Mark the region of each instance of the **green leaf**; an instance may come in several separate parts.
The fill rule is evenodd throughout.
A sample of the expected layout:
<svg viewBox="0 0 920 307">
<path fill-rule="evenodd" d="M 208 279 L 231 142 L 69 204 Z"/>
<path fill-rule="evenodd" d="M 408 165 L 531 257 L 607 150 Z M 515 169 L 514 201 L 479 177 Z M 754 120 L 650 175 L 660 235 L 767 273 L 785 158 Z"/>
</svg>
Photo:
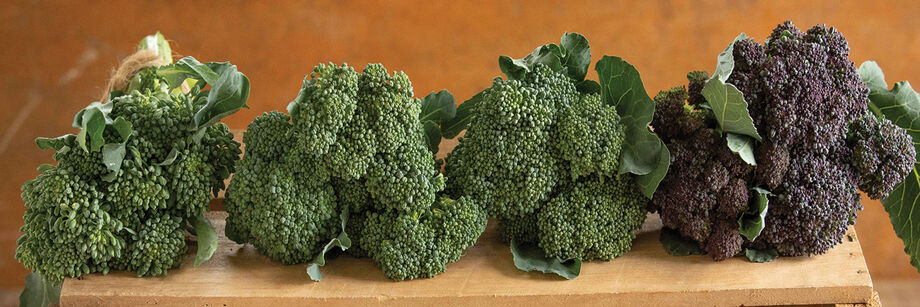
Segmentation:
<svg viewBox="0 0 920 307">
<path fill-rule="evenodd" d="M 734 67 L 733 52 L 733 47 L 736 42 L 749 38 L 743 33 L 741 33 L 718 55 L 717 60 L 717 65 L 715 70 L 711 78 L 713 79 L 717 79 L 723 82 L 727 82 L 727 80 L 730 76 L 732 72 Z"/>
<path fill-rule="evenodd" d="M 552 50 L 543 46 L 536 48 L 531 54 L 521 59 L 513 59 L 507 56 L 499 56 L 499 66 L 502 72 L 511 80 L 518 80 L 523 79 L 526 73 L 530 72 L 535 65 L 539 63 L 549 66 L 554 71 L 558 71 L 562 69 L 561 59 L 549 50 Z"/>
<path fill-rule="evenodd" d="M 527 245 L 519 246 L 513 239 L 510 244 L 514 263 L 517 268 L 523 271 L 538 271 L 544 273 L 549 273 L 556 274 L 566 279 L 575 279 L 580 273 L 582 260 L 577 258 L 563 261 L 557 258 L 550 258 L 546 257 L 544 251 L 535 245 Z"/>
<path fill-rule="evenodd" d="M 186 72 L 189 78 L 202 80 L 208 84 L 216 84 L 221 76 L 207 65 L 200 62 L 193 57 L 184 57 L 176 63 L 178 66 L 184 68 L 182 71 Z M 158 74 L 161 72 L 158 69 Z"/>
<path fill-rule="evenodd" d="M 46 164 L 42 164 L 38 166 L 37 169 L 39 172 L 43 173 L 47 171 L 55 168 L 55 166 L 54 165 Z"/>
<path fill-rule="evenodd" d="M 138 46 L 138 50 L 153 50 L 160 58 L 164 63 L 173 63 L 171 48 L 168 42 L 163 35 L 159 32 L 155 33 L 157 34 L 150 35 L 141 40 Z"/>
<path fill-rule="evenodd" d="M 210 90 L 207 97 L 207 104 L 197 111 L 194 117 L 195 129 L 207 126 L 217 122 L 224 117 L 234 113 L 246 106 L 247 99 L 248 101 L 250 85 L 248 77 L 237 71 L 236 66 L 231 65 L 223 70 L 219 78 L 214 83 L 208 82 L 211 86 Z"/>
<path fill-rule="evenodd" d="M 129 136 L 133 133 L 133 124 L 123 117 L 118 117 L 113 121 L 112 126 L 116 131 L 123 142 L 127 140 Z"/>
<path fill-rule="evenodd" d="M 199 215 L 192 221 L 198 244 L 197 253 L 194 264 L 194 267 L 198 267 L 203 263 L 211 258 L 216 250 L 218 245 L 218 237 L 216 232 L 209 220 L 207 220 L 202 214 Z"/>
<path fill-rule="evenodd" d="M 618 57 L 605 56 L 595 64 L 595 68 L 599 76 L 602 98 L 605 103 L 615 106 L 621 118 L 621 123 L 626 127 L 626 139 L 621 156 L 620 173 L 632 173 L 637 175 L 637 180 L 644 195 L 651 198 L 659 183 L 666 173 L 670 163 L 670 155 L 667 148 L 657 135 L 649 129 L 649 125 L 654 115 L 655 106 L 653 100 L 647 94 L 638 71 L 630 64 Z"/>
<path fill-rule="evenodd" d="M 884 79 L 884 74 L 875 62 L 864 62 L 859 69 L 860 76 L 870 89 L 870 107 L 876 115 L 883 116 L 898 126 L 905 129 L 912 138 L 915 147 L 920 154 L 920 94 L 913 90 L 908 81 L 897 82 L 891 90 L 887 90 L 887 84 Z M 897 184 L 887 198 L 880 200 L 888 213 L 894 229 L 897 235 L 905 243 L 905 251 L 910 257 L 910 263 L 920 271 L 920 173 L 918 169 L 920 160 L 914 166 L 912 170 L 901 183 Z"/>
<path fill-rule="evenodd" d="M 761 233 L 765 226 L 765 220 L 768 210 L 768 196 L 771 193 L 763 188 L 755 187 L 750 190 L 756 192 L 749 204 L 748 210 L 740 216 L 738 221 L 740 233 L 752 243 Z"/>
<path fill-rule="evenodd" d="M 45 281 L 40 274 L 33 272 L 26 276 L 24 289 L 19 298 L 21 307 L 41 307 L 59 304 L 60 293 L 61 289 L 61 284 L 55 284 Z"/>
<path fill-rule="evenodd" d="M 552 44 L 548 44 L 536 48 L 533 52 L 521 59 L 513 59 L 507 56 L 499 56 L 499 66 L 502 72 L 511 80 L 518 80 L 523 79 L 526 74 L 531 71 L 536 64 L 543 64 L 549 67 L 552 71 L 556 72 L 560 71 L 564 68 L 562 64 L 562 50 L 556 45 Z"/>
<path fill-rule="evenodd" d="M 751 262 L 755 262 L 760 263 L 770 262 L 774 260 L 778 257 L 778 252 L 774 249 L 763 250 L 745 249 L 745 255 Z"/>
<path fill-rule="evenodd" d="M 48 149 L 53 149 L 57 151 L 62 149 L 69 142 L 75 140 L 76 136 L 72 134 L 68 134 L 55 138 L 46 138 L 40 137 L 35 140 L 36 144 L 39 148 L 43 150 Z"/>
<path fill-rule="evenodd" d="M 671 160 L 670 155 L 670 151 L 662 141 L 660 141 L 660 150 L 658 153 L 659 156 L 656 163 L 657 163 L 650 173 L 643 175 L 636 176 L 635 180 L 640 190 L 646 197 L 651 199 L 659 184 L 667 174 Z"/>
<path fill-rule="evenodd" d="M 170 165 L 174 163 L 178 156 L 179 152 L 178 148 L 174 147 L 173 147 L 166 158 L 161 162 L 156 164 L 162 166 Z M 198 131 L 204 131 L 202 130 L 204 129 L 200 130 Z"/>
<path fill-rule="evenodd" d="M 431 120 L 438 123 L 442 123 L 454 117 L 457 111 L 457 107 L 453 95 L 445 89 L 438 92 L 432 92 L 421 100 L 421 106 L 420 121 Z"/>
<path fill-rule="evenodd" d="M 726 136 L 727 145 L 731 151 L 736 153 L 746 162 L 751 165 L 756 166 L 756 163 L 753 151 L 754 143 L 753 139 L 748 136 L 740 135 L 733 133 L 727 133 Z"/>
<path fill-rule="evenodd" d="M 582 80 L 576 84 L 576 90 L 583 94 L 589 94 L 600 93 L 601 89 L 600 85 L 596 81 L 590 80 Z"/>
<path fill-rule="evenodd" d="M 711 78 L 704 86 L 702 90 L 702 94 L 706 99 L 708 104 L 712 109 L 713 114 L 720 126 L 723 132 L 729 132 L 749 136 L 759 141 L 761 138 L 758 134 L 748 110 L 748 105 L 744 98 L 742 93 L 733 85 L 725 83 L 718 78 Z"/>
<path fill-rule="evenodd" d="M 863 83 L 864 83 L 872 90 L 887 90 L 888 86 L 884 78 L 884 73 L 875 61 L 864 61 L 858 69 L 858 73 Z"/>
<path fill-rule="evenodd" d="M 439 145 L 442 137 L 441 136 L 440 129 L 437 123 L 431 120 L 427 120 L 422 123 L 428 145 L 429 150 L 435 155 L 439 150 Z"/>
<path fill-rule="evenodd" d="M 586 38 L 578 33 L 565 33 L 559 41 L 563 51 L 562 64 L 567 70 L 567 75 L 571 78 L 577 81 L 583 81 L 587 73 L 591 61 L 590 52 L 590 47 Z"/>
<path fill-rule="evenodd" d="M 111 111 L 113 105 L 111 102 L 105 103 L 93 102 L 87 107 L 79 112 L 75 118 L 74 126 L 80 129 L 76 139 L 79 146 L 87 152 L 94 151 L 98 151 L 105 143 L 103 135 L 106 125 L 112 122 L 108 115 Z"/>
<path fill-rule="evenodd" d="M 475 95 L 458 106 L 456 112 L 455 116 L 441 123 L 441 133 L 444 138 L 452 139 L 464 130 L 466 130 L 483 98 L 483 92 L 480 92 Z"/>
<path fill-rule="evenodd" d="M 700 248 L 698 243 L 690 239 L 681 236 L 678 231 L 668 228 L 662 228 L 659 239 L 663 247 L 668 254 L 672 256 L 702 255 L 706 253 Z"/>
<path fill-rule="evenodd" d="M 307 273 L 311 280 L 316 281 L 321 281 L 322 275 L 319 268 L 325 265 L 326 261 L 325 257 L 326 253 L 337 247 L 344 251 L 351 247 L 351 242 L 345 230 L 346 223 L 348 219 L 348 211 L 344 211 L 340 214 L 341 232 L 338 237 L 334 238 L 328 242 L 320 253 L 316 255 L 312 262 L 307 265 Z"/>
<path fill-rule="evenodd" d="M 120 169 L 123 161 L 126 154 L 126 143 L 111 143 L 109 144 L 105 144 L 102 149 L 102 154 L 103 162 L 110 173 L 117 173 Z"/>
</svg>

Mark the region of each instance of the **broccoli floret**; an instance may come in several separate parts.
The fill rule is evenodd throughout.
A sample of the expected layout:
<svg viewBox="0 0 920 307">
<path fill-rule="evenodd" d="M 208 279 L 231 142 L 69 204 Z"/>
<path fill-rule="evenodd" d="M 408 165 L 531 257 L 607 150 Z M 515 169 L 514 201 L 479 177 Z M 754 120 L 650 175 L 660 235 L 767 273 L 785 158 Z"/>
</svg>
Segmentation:
<svg viewBox="0 0 920 307">
<path fill-rule="evenodd" d="M 849 129 L 848 144 L 853 150 L 851 163 L 856 169 L 859 176 L 859 189 L 867 193 L 872 199 L 879 199 L 886 198 L 895 185 L 903 180 L 911 170 L 915 161 L 915 148 L 912 143 L 912 139 L 906 130 L 899 128 L 887 119 L 878 119 L 873 115 L 869 114 L 851 123 Z"/>
<path fill-rule="evenodd" d="M 756 129 L 762 138 L 752 147 L 756 169 L 730 150 L 702 95 L 703 84 L 708 81 L 703 73 L 694 72 L 689 75 L 689 93 L 684 96 L 679 88 L 658 94 L 653 127 L 662 134 L 672 155 L 671 168 L 654 197 L 653 206 L 661 215 L 664 227 L 678 230 L 682 236 L 695 241 L 716 260 L 734 256 L 743 249 L 776 250 L 779 255 L 790 256 L 821 254 L 840 242 L 861 208 L 856 187 L 863 189 L 873 198 L 884 197 L 909 171 L 914 161 L 914 147 L 907 132 L 886 121 L 880 122 L 870 115 L 864 117 L 868 107 L 868 90 L 860 80 L 855 67 L 848 57 L 848 43 L 833 27 L 817 26 L 803 33 L 789 21 L 776 27 L 764 45 L 746 37 L 733 43 L 732 52 L 734 68 L 726 81 L 741 91 Z M 757 237 L 747 238 L 740 234 L 739 220 L 755 197 L 751 188 L 769 189 L 765 226 Z"/>
<path fill-rule="evenodd" d="M 322 249 L 329 237 L 335 237 L 333 233 L 338 220 L 338 207 L 332 186 L 327 182 L 317 182 L 298 176 L 289 170 L 294 167 L 311 168 L 305 164 L 292 165 L 279 161 L 263 160 L 246 157 L 237 164 L 237 171 L 226 193 L 225 208 L 229 215 L 226 226 L 227 236 L 240 243 L 249 242 L 269 257 L 285 264 L 294 264 L 307 262 Z M 258 134 L 258 130 L 251 133 Z"/>
<path fill-rule="evenodd" d="M 107 273 L 110 269 L 135 271 L 140 276 L 162 275 L 180 265 L 188 249 L 185 240 L 187 225 L 194 223 L 207 208 L 212 195 L 223 189 L 223 180 L 231 174 L 241 151 L 226 125 L 212 123 L 244 106 L 246 98 L 235 100 L 232 96 L 222 102 L 221 114 L 208 118 L 199 118 L 201 113 L 213 112 L 205 105 L 210 90 L 203 90 L 205 81 L 187 91 L 178 90 L 178 84 L 170 88 L 167 75 L 174 74 L 174 70 L 161 67 L 147 67 L 138 72 L 126 89 L 116 89 L 105 103 L 93 103 L 76 115 L 74 125 L 81 129 L 80 134 L 51 139 L 37 139 L 40 148 L 54 148 L 57 165 L 40 167 L 40 176 L 22 186 L 22 197 L 26 207 L 22 236 L 17 242 L 16 258 L 48 282 L 58 285 L 65 278 L 98 272 Z M 225 80 L 228 73 L 243 78 L 229 63 L 213 63 L 201 67 L 223 66 L 218 74 Z M 247 84 L 238 89 L 248 92 Z"/>
<path fill-rule="evenodd" d="M 571 175 L 575 179 L 595 173 L 610 176 L 616 175 L 619 168 L 619 159 L 622 148 L 621 144 L 625 138 L 625 131 L 623 126 L 619 124 L 620 118 L 614 107 L 605 105 L 600 99 L 600 94 L 580 95 L 580 100 L 572 105 L 563 106 L 558 115 L 557 127 L 553 139 L 558 140 L 555 144 L 563 160 L 567 162 Z"/>
<path fill-rule="evenodd" d="M 126 245 L 122 222 L 109 214 L 111 204 L 104 201 L 103 193 L 99 191 L 96 182 L 83 180 L 78 176 L 58 167 L 54 167 L 45 171 L 35 179 L 24 184 L 22 195 L 27 207 L 24 217 L 25 223 L 20 230 L 25 234 L 17 240 L 16 258 L 28 268 L 41 273 L 46 280 L 57 284 L 67 277 L 77 277 L 83 274 L 108 271 L 107 262 L 122 256 Z"/>
<path fill-rule="evenodd" d="M 491 216 L 506 219 L 525 216 L 534 212 L 551 197 L 559 176 L 559 172 L 553 146 L 549 141 L 553 131 L 557 105 L 572 105 L 578 98 L 574 83 L 564 75 L 556 73 L 540 64 L 525 80 L 496 80 L 484 93 L 482 102 L 464 137 L 459 139 L 459 145 L 446 158 L 445 172 L 451 183 L 461 195 L 469 195 L 485 205 Z"/>
<path fill-rule="evenodd" d="M 179 267 L 188 249 L 185 243 L 184 223 L 182 218 L 162 215 L 145 220 L 143 225 L 138 230 L 136 235 L 129 239 L 130 243 L 125 250 L 125 257 L 117 260 L 113 265 L 116 269 L 136 271 L 139 277 L 165 275 L 167 270 Z"/>
<path fill-rule="evenodd" d="M 596 176 L 571 184 L 571 187 L 565 187 L 547 203 L 543 207 L 536 215 L 536 221 L 539 239 L 538 244 L 545 252 L 547 256 L 561 259 L 608 260 L 622 255 L 630 249 L 636 231 L 646 219 L 646 200 L 635 187 L 628 175 L 619 175 L 611 177 Z"/>
<path fill-rule="evenodd" d="M 339 132 L 352 118 L 356 107 L 357 81 L 358 75 L 353 68 L 346 65 L 338 66 L 331 64 L 321 64 L 316 66 L 309 79 L 305 78 L 303 87 L 289 110 L 294 119 L 293 124 L 300 135 L 299 139 L 307 151 L 323 155 L 335 141 Z"/>
<path fill-rule="evenodd" d="M 419 118 L 421 110 L 420 100 L 413 97 L 411 84 L 404 72 L 389 74 L 381 64 L 368 64 L 360 74 L 346 65 L 320 64 L 305 82 L 297 99 L 289 105 L 291 117 L 275 111 L 257 117 L 243 136 L 247 148 L 228 189 L 225 204 L 229 215 L 226 228 L 227 236 L 240 243 L 250 243 L 272 259 L 288 264 L 309 262 L 322 252 L 326 243 L 340 235 L 345 220 L 344 231 L 352 243 L 346 250 L 351 256 L 371 258 L 382 268 L 387 277 L 396 280 L 431 277 L 443 271 L 448 263 L 456 261 L 464 249 L 472 245 L 485 228 L 485 215 L 477 203 L 470 200 L 435 199 L 445 185 L 445 178 L 438 172 L 433 154 L 429 151 Z"/>
<path fill-rule="evenodd" d="M 789 256 L 798 256 L 822 254 L 842 241 L 848 226 L 854 224 L 858 211 L 862 209 L 857 191 L 857 179 L 855 171 L 849 164 L 849 150 L 840 139 L 832 148 L 830 153 L 826 155 L 810 152 L 797 152 L 793 150 L 789 155 L 798 158 L 791 161 L 783 181 L 774 193 L 781 192 L 781 197 L 772 197 L 762 233 L 752 244 L 758 249 L 775 248 L 780 255 Z"/>
<path fill-rule="evenodd" d="M 458 260 L 463 250 L 475 243 L 479 235 L 485 230 L 487 217 L 477 204 L 466 198 L 462 198 L 456 201 L 448 198 L 443 198 L 427 210 L 401 213 L 394 211 L 372 212 L 366 216 L 360 244 L 382 269 L 389 279 L 400 280 L 435 276 L 445 270 L 448 263 Z"/>
</svg>

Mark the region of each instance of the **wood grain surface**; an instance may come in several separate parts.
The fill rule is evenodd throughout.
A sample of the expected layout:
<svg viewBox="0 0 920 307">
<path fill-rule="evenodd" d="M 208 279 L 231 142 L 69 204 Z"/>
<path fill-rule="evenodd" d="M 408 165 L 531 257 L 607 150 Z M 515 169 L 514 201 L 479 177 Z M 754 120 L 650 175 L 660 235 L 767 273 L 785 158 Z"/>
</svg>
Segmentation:
<svg viewBox="0 0 920 307">
<path fill-rule="evenodd" d="M 368 62 L 383 62 L 389 70 L 403 70 L 411 77 L 417 97 L 446 87 L 461 101 L 489 85 L 492 78 L 499 75 L 497 55 L 523 56 L 540 44 L 556 41 L 564 31 L 580 32 L 590 40 L 594 62 L 604 54 L 621 56 L 639 68 L 649 94 L 685 83 L 686 71 L 713 69 L 716 56 L 740 31 L 762 41 L 777 24 L 788 18 L 803 28 L 823 23 L 837 27 L 850 41 L 852 61 L 859 63 L 870 58 L 879 61 L 889 80 L 920 80 L 920 17 L 920 2 L 888 0 L 858 1 L 521 1 L 336 1 L 330 0 L 308 1 L 47 1 L 13 0 L 0 3 L 0 140 L 0 272 L 8 273 L 0 281 L 0 288 L 20 288 L 27 272 L 13 257 L 24 207 L 19 197 L 21 183 L 37 176 L 36 166 L 52 162 L 51 153 L 37 150 L 33 139 L 72 133 L 71 116 L 98 96 L 113 67 L 134 49 L 140 37 L 160 30 L 170 39 L 175 52 L 208 61 L 232 61 L 253 81 L 249 108 L 225 119 L 233 129 L 242 129 L 262 112 L 283 108 L 297 93 L 303 77 L 319 62 L 346 62 L 362 68 Z M 866 200 L 856 228 L 862 239 L 869 268 L 875 277 L 919 278 L 920 274 L 910 266 L 879 202 Z"/>
<path fill-rule="evenodd" d="M 239 245 L 227 239 L 222 232 L 226 212 L 212 212 L 210 217 L 220 234 L 220 246 L 211 260 L 196 269 L 191 266 L 193 259 L 189 255 L 181 269 L 170 271 L 166 277 L 138 278 L 127 272 L 88 275 L 79 280 L 67 279 L 62 290 L 61 301 L 63 305 L 155 305 L 260 306 L 321 303 L 328 306 L 372 305 L 397 302 L 401 305 L 547 305 L 574 304 L 632 306 L 711 306 L 865 303 L 872 299 L 872 284 L 855 232 L 851 229 L 843 243 L 822 256 L 781 258 L 769 263 L 753 263 L 738 257 L 715 263 L 707 256 L 674 257 L 667 255 L 658 241 L 660 221 L 653 215 L 642 228 L 632 251 L 612 261 L 585 263 L 578 278 L 567 282 L 551 275 L 519 271 L 514 267 L 508 246 L 501 243 L 493 221 L 474 247 L 470 248 L 458 262 L 449 265 L 446 272 L 433 278 L 398 282 L 389 281 L 371 260 L 342 256 L 328 261 L 322 269 L 322 282 L 312 282 L 307 277 L 304 265 L 280 265 L 259 254 L 252 245 Z"/>
</svg>

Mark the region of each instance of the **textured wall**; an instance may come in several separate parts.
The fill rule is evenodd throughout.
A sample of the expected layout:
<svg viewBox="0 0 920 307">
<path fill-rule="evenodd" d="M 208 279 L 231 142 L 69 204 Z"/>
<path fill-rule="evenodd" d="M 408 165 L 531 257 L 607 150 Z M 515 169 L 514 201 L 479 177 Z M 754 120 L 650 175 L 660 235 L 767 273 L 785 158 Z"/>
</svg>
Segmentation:
<svg viewBox="0 0 920 307">
<path fill-rule="evenodd" d="M 909 79 L 920 83 L 920 72 L 913 66 L 920 61 L 919 2 L 876 0 L 866 1 L 753 2 L 749 1 L 601 1 L 576 3 L 572 1 L 449 2 L 417 1 L 364 2 L 356 1 L 287 1 L 207 2 L 175 1 L 87 2 L 4 1 L 0 6 L 0 141 L 0 247 L 0 272 L 8 273 L 0 281 L 0 288 L 20 287 L 26 271 L 13 258 L 23 208 L 19 195 L 19 185 L 37 174 L 36 165 L 52 162 L 51 152 L 40 152 L 32 141 L 39 136 L 56 136 L 74 131 L 70 126 L 73 114 L 99 95 L 109 73 L 118 60 L 131 53 L 139 38 L 159 30 L 171 40 L 174 52 L 209 61 L 230 60 L 252 79 L 250 107 L 226 119 L 232 127 L 241 129 L 264 110 L 281 109 L 296 95 L 303 77 L 319 61 L 347 62 L 360 68 L 367 62 L 383 62 L 390 70 L 403 70 L 412 78 L 417 96 L 447 87 L 462 101 L 490 84 L 490 80 L 501 73 L 496 64 L 498 54 L 522 57 L 539 44 L 557 41 L 564 31 L 581 32 L 590 40 L 595 62 L 603 54 L 623 56 L 640 70 L 649 93 L 684 83 L 686 71 L 714 68 L 715 56 L 741 31 L 762 41 L 776 24 L 788 18 L 804 29 L 820 22 L 835 26 L 849 38 L 854 62 L 875 58 L 885 70 L 889 81 Z M 910 266 L 879 202 L 867 200 L 857 226 L 873 277 L 920 277 Z"/>
</svg>

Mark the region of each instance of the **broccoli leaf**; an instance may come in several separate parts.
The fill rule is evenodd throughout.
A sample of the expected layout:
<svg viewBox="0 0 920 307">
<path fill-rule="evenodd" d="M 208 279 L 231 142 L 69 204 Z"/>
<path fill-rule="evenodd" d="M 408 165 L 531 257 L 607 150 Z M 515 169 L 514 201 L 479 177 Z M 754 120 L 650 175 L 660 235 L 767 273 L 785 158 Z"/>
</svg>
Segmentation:
<svg viewBox="0 0 920 307">
<path fill-rule="evenodd" d="M 778 257 L 778 252 L 774 249 L 761 250 L 749 249 L 745 249 L 745 255 L 751 262 L 755 262 L 760 263 L 770 262 L 774 260 Z"/>
<path fill-rule="evenodd" d="M 109 144 L 105 144 L 102 149 L 102 158 L 104 164 L 111 174 L 116 174 L 121 168 L 122 163 L 126 154 L 126 143 L 111 143 Z"/>
<path fill-rule="evenodd" d="M 734 67 L 733 52 L 733 47 L 736 42 L 749 38 L 743 33 L 741 33 L 718 55 L 717 60 L 717 65 L 715 70 L 711 78 L 718 79 L 723 82 L 727 82 L 727 80 L 730 76 L 732 72 Z"/>
<path fill-rule="evenodd" d="M 421 111 L 419 118 L 423 125 L 430 151 L 434 154 L 438 152 L 440 142 L 442 138 L 442 126 L 447 123 L 457 115 L 457 108 L 454 97 L 446 90 L 442 90 L 438 92 L 432 92 L 421 100 Z"/>
<path fill-rule="evenodd" d="M 35 141 L 37 146 L 42 150 L 47 149 L 54 149 L 55 151 L 59 151 L 63 148 L 67 146 L 66 144 L 70 141 L 75 141 L 76 136 L 72 134 L 69 134 L 54 138 L 50 138 L 38 137 Z M 67 141 L 71 138 L 72 140 Z"/>
<path fill-rule="evenodd" d="M 187 79 L 191 79 L 202 80 L 209 84 L 215 84 L 220 77 L 220 75 L 207 65 L 200 62 L 193 57 L 188 56 L 181 59 L 173 64 L 160 67 L 157 70 L 157 74 L 164 77 L 171 88 L 177 88 Z"/>
<path fill-rule="evenodd" d="M 621 156 L 620 173 L 632 173 L 637 175 L 637 181 L 644 195 L 651 198 L 666 173 L 670 163 L 670 154 L 667 148 L 658 136 L 648 128 L 654 114 L 654 103 L 645 90 L 638 71 L 630 64 L 618 57 L 604 56 L 595 66 L 600 81 L 602 100 L 609 105 L 615 106 L 621 118 L 621 123 L 626 127 L 626 139 Z"/>
<path fill-rule="evenodd" d="M 442 136 L 445 138 L 451 139 L 457 136 L 461 132 L 466 129 L 472 120 L 476 110 L 482 101 L 483 92 L 480 92 L 475 95 L 458 106 L 456 112 L 455 116 L 445 121 L 442 121 L 440 127 Z"/>
<path fill-rule="evenodd" d="M 25 286 L 19 298 L 21 307 L 42 307 L 54 304 L 55 305 L 59 304 L 59 300 L 61 288 L 61 284 L 55 284 L 45 281 L 43 277 L 39 274 L 33 272 L 25 277 Z"/>
<path fill-rule="evenodd" d="M 584 80 L 590 63 L 590 47 L 586 38 L 580 34 L 576 33 L 565 33 L 560 40 L 560 45 L 552 44 L 548 44 L 538 47 L 528 55 L 521 59 L 513 59 L 507 56 L 499 56 L 499 66 L 502 72 L 511 80 L 518 80 L 523 79 L 526 74 L 531 71 L 536 64 L 543 64 L 549 67 L 553 72 L 561 72 L 564 68 L 567 76 L 571 78 L 576 82 Z"/>
<path fill-rule="evenodd" d="M 771 193 L 763 188 L 755 187 L 750 190 L 757 192 L 753 199 L 749 204 L 748 210 L 740 216 L 738 221 L 740 233 L 750 241 L 754 241 L 760 234 L 765 227 L 765 217 L 768 211 L 768 196 Z"/>
<path fill-rule="evenodd" d="M 106 125 L 113 122 L 109 116 L 113 106 L 112 102 L 104 103 L 94 102 L 76 114 L 74 121 L 73 126 L 80 129 L 76 139 L 77 142 L 81 148 L 88 152 L 93 151 L 98 151 L 105 143 L 103 135 Z"/>
<path fill-rule="evenodd" d="M 518 80 L 523 79 L 526 74 L 537 64 L 543 64 L 549 67 L 554 71 L 558 72 L 563 68 L 560 51 L 557 45 L 550 44 L 538 47 L 531 53 L 521 59 L 513 59 L 507 56 L 499 56 L 499 66 L 502 72 L 511 80 Z"/>
<path fill-rule="evenodd" d="M 236 66 L 225 62 L 219 78 L 214 82 L 208 82 L 212 88 L 208 91 L 207 104 L 197 111 L 194 117 L 196 129 L 216 123 L 222 118 L 234 113 L 244 107 L 247 107 L 246 102 L 249 96 L 249 82 L 248 77 L 237 71 Z"/>
<path fill-rule="evenodd" d="M 888 86 L 884 78 L 884 73 L 875 61 L 864 61 L 858 69 L 858 73 L 860 77 L 862 82 L 865 83 L 870 90 L 887 90 Z"/>
<path fill-rule="evenodd" d="M 439 145 L 442 137 L 439 126 L 435 121 L 427 120 L 422 122 L 424 130 L 429 151 L 435 154 L 439 151 Z"/>
<path fill-rule="evenodd" d="M 600 85 L 596 81 L 590 80 L 583 80 L 575 84 L 578 92 L 585 94 L 589 94 L 600 93 L 601 91 Z"/>
<path fill-rule="evenodd" d="M 348 211 L 344 211 L 340 214 L 341 232 L 339 236 L 329 241 L 324 247 L 322 251 L 315 256 L 312 262 L 307 265 L 307 273 L 311 280 L 316 281 L 321 281 L 322 277 L 319 267 L 324 266 L 326 262 L 325 257 L 326 253 L 330 251 L 335 247 L 339 247 L 343 251 L 344 251 L 351 247 L 351 242 L 345 230 L 346 223 L 348 219 Z"/>
<path fill-rule="evenodd" d="M 164 63 L 173 63 L 171 48 L 168 42 L 163 35 L 159 32 L 155 33 L 155 34 L 147 36 L 143 39 L 141 41 L 138 46 L 137 50 L 153 50 L 160 58 Z"/>
<path fill-rule="evenodd" d="M 582 259 L 574 259 L 563 261 L 557 258 L 547 258 L 543 250 L 535 245 L 518 245 L 515 240 L 511 240 L 510 245 L 514 263 L 517 268 L 523 271 L 539 271 L 543 273 L 551 273 L 556 274 L 566 279 L 575 279 L 580 273 Z"/>
<path fill-rule="evenodd" d="M 920 96 L 907 81 L 898 82 L 888 91 L 883 72 L 875 62 L 867 61 L 862 64 L 859 69 L 859 74 L 862 80 L 870 89 L 870 108 L 879 116 L 884 116 L 900 127 L 905 128 L 913 140 L 915 148 L 920 152 Z M 889 216 L 896 234 L 901 238 L 905 245 L 905 251 L 910 257 L 910 263 L 920 271 L 920 215 L 920 173 L 918 169 L 920 162 L 917 162 L 913 169 L 901 183 L 897 184 L 887 198 L 880 200 Z"/>
<path fill-rule="evenodd" d="M 583 81 L 590 65 L 590 47 L 586 38 L 578 33 L 565 33 L 560 40 L 563 54 L 562 59 L 562 64 L 567 70 L 567 75 L 571 78 L 577 81 Z"/>
<path fill-rule="evenodd" d="M 742 159 L 744 161 L 751 165 L 756 166 L 756 163 L 753 151 L 754 143 L 753 139 L 750 137 L 733 133 L 727 133 L 726 136 L 727 145 L 731 151 L 737 153 Z"/>
<path fill-rule="evenodd" d="M 677 231 L 666 227 L 661 229 L 659 240 L 667 253 L 672 256 L 702 255 L 706 253 L 700 248 L 698 243 L 690 239 L 685 238 Z"/>
<path fill-rule="evenodd" d="M 430 120 L 441 123 L 454 117 L 457 112 L 457 108 L 454 96 L 446 90 L 442 90 L 438 92 L 432 92 L 421 100 L 421 112 L 419 117 L 421 121 Z"/>
<path fill-rule="evenodd" d="M 198 245 L 196 258 L 194 263 L 194 267 L 198 267 L 198 266 L 212 257 L 218 246 L 218 238 L 215 230 L 209 221 L 203 215 L 198 215 L 193 221 L 192 220 Z"/>
<path fill-rule="evenodd" d="M 702 94 L 705 98 L 722 131 L 727 132 L 750 136 L 757 140 L 761 140 L 751 117 L 748 111 L 748 105 L 744 98 L 742 93 L 733 85 L 724 83 L 718 78 L 711 78 L 704 86 L 702 90 Z"/>
</svg>

